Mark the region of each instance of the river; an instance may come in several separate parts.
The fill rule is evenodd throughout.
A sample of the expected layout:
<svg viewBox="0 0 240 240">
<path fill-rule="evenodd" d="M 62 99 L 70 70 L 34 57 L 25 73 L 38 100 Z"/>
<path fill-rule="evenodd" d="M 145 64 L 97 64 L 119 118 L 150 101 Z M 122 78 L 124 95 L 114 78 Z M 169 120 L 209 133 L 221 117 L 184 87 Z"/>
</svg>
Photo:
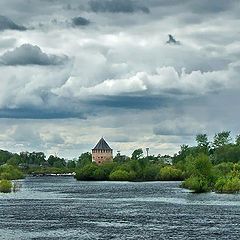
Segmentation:
<svg viewBox="0 0 240 240">
<path fill-rule="evenodd" d="M 19 181 L 21 187 L 18 192 L 7 194 L 0 194 L 0 240 L 54 239 L 87 239 L 111 239 L 122 240 L 129 239 L 133 240 L 148 239 L 216 239 L 240 239 L 240 195 L 233 195 L 209 193 L 205 194 L 194 194 L 184 189 L 179 188 L 179 182 L 104 182 L 78 182 L 72 177 L 51 176 L 47 177 L 29 177 Z"/>
</svg>

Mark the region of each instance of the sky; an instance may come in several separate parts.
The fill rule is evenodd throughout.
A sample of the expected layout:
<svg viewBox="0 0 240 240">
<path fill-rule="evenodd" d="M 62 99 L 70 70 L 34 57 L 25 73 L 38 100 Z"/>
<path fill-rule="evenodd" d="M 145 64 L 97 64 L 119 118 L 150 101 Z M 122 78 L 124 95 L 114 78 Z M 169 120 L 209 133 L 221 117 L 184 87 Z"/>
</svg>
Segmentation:
<svg viewBox="0 0 240 240">
<path fill-rule="evenodd" d="M 211 138 L 215 133 L 226 130 L 231 131 L 233 137 L 239 133 L 240 71 L 240 32 L 238 28 L 240 24 L 240 5 L 238 0 L 119 0 L 1 0 L 0 6 L 0 148 L 14 152 L 29 151 L 44 151 L 46 155 L 53 154 L 70 159 L 78 156 L 83 152 L 90 151 L 102 136 L 114 150 L 129 155 L 136 148 L 150 148 L 149 154 L 172 154 L 178 151 L 181 144 L 194 144 L 196 134 L 205 133 Z"/>
</svg>

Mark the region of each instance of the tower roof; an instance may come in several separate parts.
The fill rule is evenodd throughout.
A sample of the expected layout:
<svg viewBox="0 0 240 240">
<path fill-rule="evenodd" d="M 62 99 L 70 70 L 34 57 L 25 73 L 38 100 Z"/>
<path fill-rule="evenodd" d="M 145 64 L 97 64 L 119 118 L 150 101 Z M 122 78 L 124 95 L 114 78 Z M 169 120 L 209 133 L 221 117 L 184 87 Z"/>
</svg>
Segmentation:
<svg viewBox="0 0 240 240">
<path fill-rule="evenodd" d="M 102 137 L 97 144 L 93 149 L 94 150 L 112 150 L 107 143 Z"/>
</svg>

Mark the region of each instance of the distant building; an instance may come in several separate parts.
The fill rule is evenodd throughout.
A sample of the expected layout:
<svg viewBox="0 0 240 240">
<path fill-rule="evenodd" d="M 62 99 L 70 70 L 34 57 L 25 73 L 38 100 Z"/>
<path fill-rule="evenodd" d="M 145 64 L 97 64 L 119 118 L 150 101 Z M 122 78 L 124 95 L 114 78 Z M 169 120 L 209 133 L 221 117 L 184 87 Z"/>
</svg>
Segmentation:
<svg viewBox="0 0 240 240">
<path fill-rule="evenodd" d="M 97 164 L 101 164 L 107 162 L 112 162 L 113 160 L 113 151 L 109 146 L 106 141 L 102 138 L 101 138 L 97 144 L 92 150 L 92 162 L 96 162 Z"/>
<path fill-rule="evenodd" d="M 123 162 L 129 159 L 129 157 L 125 155 L 121 155 L 120 151 L 117 151 L 117 155 L 114 157 L 114 161 L 117 162 Z"/>
</svg>

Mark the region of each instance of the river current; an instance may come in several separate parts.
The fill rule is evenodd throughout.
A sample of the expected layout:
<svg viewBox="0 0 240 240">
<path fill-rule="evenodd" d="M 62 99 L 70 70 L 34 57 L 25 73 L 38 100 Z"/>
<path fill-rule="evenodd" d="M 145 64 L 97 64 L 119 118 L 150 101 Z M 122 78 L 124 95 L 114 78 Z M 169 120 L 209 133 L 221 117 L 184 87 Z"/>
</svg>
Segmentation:
<svg viewBox="0 0 240 240">
<path fill-rule="evenodd" d="M 240 195 L 207 193 L 203 194 L 194 194 L 184 189 L 179 188 L 180 182 L 78 182 L 72 177 L 51 176 L 47 177 L 31 177 L 18 181 L 21 186 L 20 190 L 14 193 L 6 194 L 0 194 L 0 240 L 56 239 L 87 239 L 112 239 L 121 240 L 130 239 L 134 240 L 147 239 L 190 239 L 194 240 L 201 239 L 235 239 L 240 240 Z"/>
</svg>

